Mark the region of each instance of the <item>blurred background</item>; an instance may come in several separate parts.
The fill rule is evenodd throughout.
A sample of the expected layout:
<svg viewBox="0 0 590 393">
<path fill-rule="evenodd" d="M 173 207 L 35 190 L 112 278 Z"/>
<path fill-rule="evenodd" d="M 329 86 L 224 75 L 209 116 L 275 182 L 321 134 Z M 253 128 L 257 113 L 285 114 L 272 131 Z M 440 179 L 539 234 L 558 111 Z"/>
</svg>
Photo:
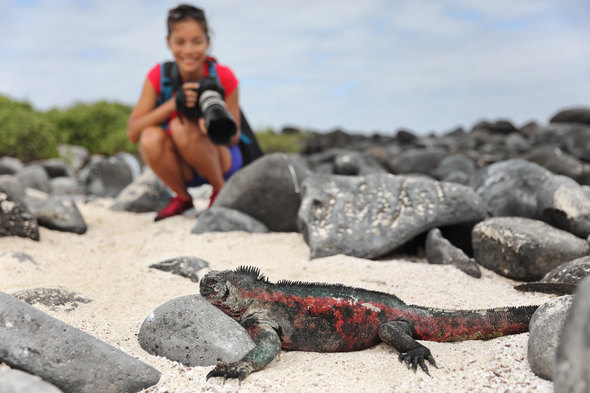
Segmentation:
<svg viewBox="0 0 590 393">
<path fill-rule="evenodd" d="M 212 32 L 211 54 L 234 70 L 241 82 L 241 104 L 254 130 L 280 130 L 287 126 L 322 132 L 339 128 L 350 132 L 391 134 L 402 127 L 418 135 L 439 134 L 460 126 L 469 127 L 483 118 L 506 118 L 519 125 L 531 120 L 545 122 L 561 108 L 590 104 L 590 0 L 449 1 L 405 0 L 349 2 L 321 0 L 280 2 L 274 1 L 205 0 L 193 4 L 206 10 Z M 155 64 L 172 57 L 165 43 L 167 10 L 179 4 L 175 1 L 53 0 L 0 0 L 0 90 L 5 108 L 13 100 L 50 119 L 62 131 L 72 120 L 62 113 L 101 102 L 105 122 L 126 115 L 139 96 L 147 71 Z M 74 113 L 81 125 L 88 121 L 82 113 Z"/>
</svg>

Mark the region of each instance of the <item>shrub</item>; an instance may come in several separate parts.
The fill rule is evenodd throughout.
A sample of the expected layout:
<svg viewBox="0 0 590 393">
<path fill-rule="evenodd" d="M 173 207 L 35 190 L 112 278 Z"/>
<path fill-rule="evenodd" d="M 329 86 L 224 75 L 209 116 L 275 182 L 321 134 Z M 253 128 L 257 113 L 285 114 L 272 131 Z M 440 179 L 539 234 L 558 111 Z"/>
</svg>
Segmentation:
<svg viewBox="0 0 590 393">
<path fill-rule="evenodd" d="M 35 111 L 29 103 L 16 101 L 0 95 L 0 155 L 8 155 L 16 157 L 25 162 L 38 159 L 57 157 L 57 144 L 68 144 L 86 147 L 91 153 L 109 155 L 124 151 L 132 153 L 137 152 L 137 146 L 128 141 L 126 134 L 126 127 L 132 108 L 124 104 L 102 101 L 91 104 L 80 104 L 64 109 L 53 109 L 45 113 Z M 271 129 L 255 133 L 264 153 L 280 152 L 291 153 L 300 152 L 306 139 L 310 137 L 311 133 L 295 131 L 276 133 Z"/>
<path fill-rule="evenodd" d="M 132 108 L 123 104 L 101 101 L 93 104 L 78 104 L 62 111 L 54 109 L 46 113 L 58 130 L 58 142 L 83 146 L 93 153 L 111 155 L 122 151 L 135 152 L 137 147 L 128 141 L 126 134 L 126 126 Z"/>
<path fill-rule="evenodd" d="M 56 141 L 56 130 L 53 124 L 48 120 L 44 114 L 36 112 L 29 103 L 16 101 L 12 100 L 7 97 L 0 95 L 0 156 L 12 156 L 17 158 L 24 162 L 40 159 L 49 158 L 57 156 Z"/>
<path fill-rule="evenodd" d="M 256 132 L 257 139 L 262 149 L 266 153 L 280 152 L 289 153 L 296 153 L 300 152 L 306 139 L 309 138 L 310 134 L 305 132 L 289 133 L 276 133 L 271 129 L 267 129 L 269 130 Z"/>
</svg>

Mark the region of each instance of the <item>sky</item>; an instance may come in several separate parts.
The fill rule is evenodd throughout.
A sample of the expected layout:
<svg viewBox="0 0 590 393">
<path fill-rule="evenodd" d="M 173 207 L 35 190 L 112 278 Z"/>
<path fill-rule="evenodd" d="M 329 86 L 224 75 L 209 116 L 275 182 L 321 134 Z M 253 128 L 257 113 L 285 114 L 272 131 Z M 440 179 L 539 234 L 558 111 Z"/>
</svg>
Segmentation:
<svg viewBox="0 0 590 393">
<path fill-rule="evenodd" d="M 240 105 L 254 129 L 293 127 L 326 132 L 337 128 L 350 132 L 392 134 L 401 128 L 422 135 L 433 132 L 439 135 L 460 126 L 468 130 L 479 120 L 508 119 L 518 126 L 532 120 L 544 124 L 561 108 L 590 106 L 590 0 L 285 0 L 205 0 L 194 4 L 205 9 L 212 32 L 210 54 L 233 69 L 240 82 Z M 0 0 L 0 94 L 27 101 L 40 110 L 105 100 L 135 105 L 150 67 L 172 57 L 165 40 L 167 10 L 179 4 L 175 1 L 145 0 Z"/>
</svg>

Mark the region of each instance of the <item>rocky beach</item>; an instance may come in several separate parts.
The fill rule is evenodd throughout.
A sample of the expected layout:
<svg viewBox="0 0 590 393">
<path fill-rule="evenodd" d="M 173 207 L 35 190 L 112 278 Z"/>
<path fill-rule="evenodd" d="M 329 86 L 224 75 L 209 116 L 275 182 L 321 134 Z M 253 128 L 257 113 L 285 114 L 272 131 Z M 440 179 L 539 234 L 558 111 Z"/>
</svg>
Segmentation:
<svg viewBox="0 0 590 393">
<path fill-rule="evenodd" d="M 482 121 L 469 130 L 458 129 L 439 135 L 417 136 L 405 130 L 389 136 L 351 134 L 339 131 L 315 135 L 299 155 L 268 154 L 249 165 L 229 180 L 212 209 L 206 209 L 210 189 L 192 189 L 196 210 L 155 223 L 154 214 L 170 197 L 166 188 L 130 154 L 94 158 L 76 146 L 63 146 L 62 158 L 25 164 L 9 157 L 0 158 L 0 331 L 0 390 L 19 392 L 37 384 L 39 392 L 139 391 L 144 392 L 410 392 L 421 391 L 534 392 L 579 391 L 588 383 L 587 363 L 581 360 L 590 353 L 579 326 L 587 326 L 590 259 L 590 146 L 590 109 L 580 108 L 558 112 L 547 124 L 530 123 L 517 127 L 506 120 Z M 440 368 L 430 367 L 430 377 L 420 370 L 415 373 L 397 361 L 398 353 L 383 342 L 367 350 L 339 353 L 284 351 L 265 368 L 242 381 L 205 378 L 224 348 L 235 354 L 248 350 L 234 340 L 234 326 L 198 302 L 199 280 L 210 270 L 234 269 L 240 266 L 256 266 L 273 282 L 281 280 L 334 283 L 395 294 L 406 303 L 437 308 L 468 310 L 543 304 L 532 319 L 530 332 L 491 339 L 448 343 L 426 342 Z M 201 320 L 218 324 L 206 331 Z M 172 304 L 163 321 L 163 306 Z M 515 289 L 524 284 L 536 292 Z"/>
</svg>

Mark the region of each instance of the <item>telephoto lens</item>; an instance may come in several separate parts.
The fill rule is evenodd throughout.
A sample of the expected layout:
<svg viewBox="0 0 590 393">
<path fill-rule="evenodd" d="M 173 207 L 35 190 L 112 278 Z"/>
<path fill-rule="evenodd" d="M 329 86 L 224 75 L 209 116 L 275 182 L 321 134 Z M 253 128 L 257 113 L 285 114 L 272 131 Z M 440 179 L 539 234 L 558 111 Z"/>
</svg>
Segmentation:
<svg viewBox="0 0 590 393">
<path fill-rule="evenodd" d="M 222 86 L 217 81 L 213 76 L 208 76 L 199 81 L 198 98 L 198 104 L 201 114 L 205 121 L 209 137 L 212 142 L 219 145 L 228 145 L 232 137 L 237 131 L 236 125 L 234 119 L 227 109 L 224 100 L 225 92 Z"/>
<path fill-rule="evenodd" d="M 208 90 L 200 91 L 199 98 L 199 104 L 203 118 L 204 118 L 209 137 L 212 142 L 218 145 L 228 145 L 232 137 L 237 131 L 235 122 L 226 107 L 222 96 L 217 90 Z"/>
</svg>

